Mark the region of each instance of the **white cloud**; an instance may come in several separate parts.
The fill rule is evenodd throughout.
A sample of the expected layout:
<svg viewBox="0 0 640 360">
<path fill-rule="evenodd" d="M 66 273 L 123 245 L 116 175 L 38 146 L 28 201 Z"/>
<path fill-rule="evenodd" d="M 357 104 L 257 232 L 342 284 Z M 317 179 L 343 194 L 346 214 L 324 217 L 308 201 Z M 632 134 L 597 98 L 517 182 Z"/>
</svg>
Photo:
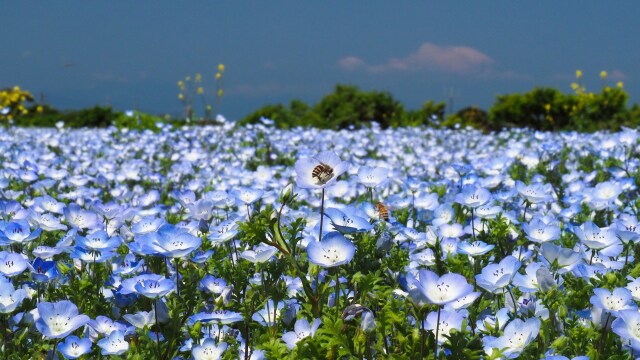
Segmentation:
<svg viewBox="0 0 640 360">
<path fill-rule="evenodd" d="M 338 66 L 342 69 L 350 71 L 361 69 L 374 73 L 389 72 L 413 72 L 422 71 L 469 75 L 474 75 L 482 77 L 493 77 L 519 79 L 528 77 L 509 70 L 504 71 L 496 69 L 496 61 L 486 54 L 469 46 L 440 46 L 426 41 L 415 51 L 403 57 L 394 57 L 382 64 L 369 64 L 361 58 L 351 55 L 338 60 Z"/>
</svg>

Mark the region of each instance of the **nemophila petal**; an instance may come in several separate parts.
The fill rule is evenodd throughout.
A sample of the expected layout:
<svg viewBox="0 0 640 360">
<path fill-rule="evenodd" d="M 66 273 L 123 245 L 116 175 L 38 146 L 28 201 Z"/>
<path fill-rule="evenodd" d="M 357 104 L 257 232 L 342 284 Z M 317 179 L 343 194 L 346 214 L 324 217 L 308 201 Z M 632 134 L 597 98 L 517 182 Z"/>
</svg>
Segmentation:
<svg viewBox="0 0 640 360">
<path fill-rule="evenodd" d="M 493 249 L 496 246 L 492 244 L 487 244 L 481 241 L 465 242 L 458 242 L 458 253 L 473 256 L 478 256 L 483 255 L 487 253 Z"/>
<path fill-rule="evenodd" d="M 164 219 L 153 216 L 145 216 L 137 222 L 132 226 L 131 231 L 136 235 L 140 235 L 155 232 L 163 225 L 167 222 Z"/>
<path fill-rule="evenodd" d="M 92 211 L 83 209 L 78 205 L 74 203 L 70 203 L 64 210 L 64 214 L 67 221 L 70 225 L 76 228 L 83 229 L 93 229 L 97 228 L 101 226 L 101 224 L 96 213 Z"/>
<path fill-rule="evenodd" d="M 217 225 L 211 225 L 208 238 L 213 244 L 220 244 L 225 242 L 231 239 L 237 235 L 238 231 L 238 224 L 236 219 L 224 221 Z"/>
<path fill-rule="evenodd" d="M 98 250 L 98 251 L 117 248 L 122 242 L 121 238 L 116 236 L 110 238 L 106 231 L 102 230 L 98 230 L 91 233 L 84 237 L 79 235 L 76 239 L 76 245 L 85 249 L 92 250 Z"/>
<path fill-rule="evenodd" d="M 439 277 L 434 272 L 427 270 L 420 270 L 418 273 L 418 279 L 411 277 L 407 279 L 409 283 L 409 293 L 414 302 L 420 304 L 425 300 L 429 303 L 441 305 L 447 304 L 467 295 L 473 291 L 473 286 L 467 283 L 466 278 L 459 274 L 451 273 L 445 274 Z"/>
<path fill-rule="evenodd" d="M 624 287 L 629 290 L 632 296 L 632 298 L 636 301 L 640 301 L 640 278 L 635 278 L 635 279 L 629 276 L 626 278 L 631 281 Z"/>
<path fill-rule="evenodd" d="M 475 276 L 477 285 L 488 291 L 493 293 L 502 292 L 504 288 L 510 284 L 512 279 L 520 267 L 522 263 L 512 256 L 507 256 L 497 264 L 490 264 L 483 268 L 480 274 Z"/>
<path fill-rule="evenodd" d="M 294 327 L 294 331 L 287 332 L 283 334 L 282 339 L 286 344 L 289 349 L 293 349 L 299 341 L 305 338 L 314 336 L 316 331 L 319 327 L 321 323 L 321 319 L 315 319 L 313 325 L 309 324 L 309 322 L 305 319 L 300 319 L 296 321 Z"/>
<path fill-rule="evenodd" d="M 167 295 L 175 290 L 175 283 L 171 279 L 163 278 L 159 280 L 146 279 L 141 282 L 136 282 L 134 286 L 135 291 L 139 294 L 152 299 L 163 297 Z"/>
<path fill-rule="evenodd" d="M 264 307 L 252 315 L 252 319 L 257 322 L 264 326 L 273 326 L 278 319 L 280 318 L 284 308 L 284 303 L 280 301 L 276 305 L 272 299 L 270 299 L 265 303 Z"/>
<path fill-rule="evenodd" d="M 389 171 L 388 169 L 379 167 L 361 166 L 358 171 L 358 179 L 360 183 L 369 188 L 374 188 L 387 179 Z"/>
<path fill-rule="evenodd" d="M 332 224 L 337 231 L 344 233 L 362 232 L 371 230 L 373 227 L 366 219 L 355 214 L 354 210 L 345 209 L 345 212 L 334 208 L 325 209 L 325 215 L 330 219 Z"/>
<path fill-rule="evenodd" d="M 532 204 L 544 203 L 554 200 L 550 193 L 553 191 L 549 184 L 545 185 L 546 184 L 535 183 L 528 185 L 526 185 L 520 181 L 516 181 L 515 185 L 516 189 L 521 196 L 527 201 Z"/>
<path fill-rule="evenodd" d="M 209 323 L 213 322 L 222 325 L 226 325 L 238 322 L 243 320 L 243 316 L 240 313 L 228 310 L 215 310 L 209 313 L 207 312 L 202 312 L 191 316 L 189 320 L 190 324 L 194 324 L 199 321 L 203 323 Z M 270 309 L 273 311 L 273 308 Z"/>
<path fill-rule="evenodd" d="M 112 270 L 114 274 L 118 275 L 122 275 L 124 276 L 132 274 L 138 271 L 145 263 L 144 259 L 137 259 L 134 254 L 128 253 L 130 254 L 125 255 L 121 262 L 112 262 Z"/>
<path fill-rule="evenodd" d="M 45 302 L 38 303 L 37 308 L 39 317 L 35 324 L 38 331 L 45 337 L 57 339 L 65 337 L 80 327 L 86 324 L 91 319 L 86 315 L 79 315 L 77 306 L 68 300 L 64 300 L 55 303 Z"/>
<path fill-rule="evenodd" d="M 117 291 L 123 295 L 125 295 L 137 292 L 135 288 L 136 284 L 142 283 L 146 280 L 152 280 L 159 281 L 165 277 L 157 274 L 142 274 L 132 277 L 133 278 L 128 278 L 122 281 L 121 286 Z"/>
<path fill-rule="evenodd" d="M 200 282 L 201 288 L 213 294 L 221 294 L 226 287 L 227 283 L 224 279 L 215 277 L 211 275 L 207 274 Z"/>
<path fill-rule="evenodd" d="M 474 208 L 484 205 L 489 202 L 491 198 L 491 194 L 488 190 L 472 185 L 467 185 L 462 188 L 460 193 L 455 196 L 455 202 L 467 207 Z"/>
<path fill-rule="evenodd" d="M 126 330 L 126 326 L 123 324 L 115 321 L 105 316 L 100 315 L 95 318 L 91 320 L 86 324 L 98 333 L 104 335 L 109 335 L 112 331 L 119 330 L 124 332 Z"/>
<path fill-rule="evenodd" d="M 107 355 L 120 355 L 124 353 L 129 350 L 129 343 L 125 340 L 124 336 L 124 332 L 118 330 L 111 332 L 109 336 L 98 341 L 97 344 L 101 349 L 101 354 L 106 356 Z"/>
<path fill-rule="evenodd" d="M 25 220 L 20 219 L 20 220 L 11 221 L 4 225 L 0 230 L 9 241 L 11 243 L 22 243 L 30 241 L 38 237 L 42 231 L 42 229 L 37 229 L 32 232 L 29 223 Z"/>
<path fill-rule="evenodd" d="M 262 197 L 264 193 L 264 191 L 258 189 L 246 188 L 243 189 L 235 189 L 230 192 L 230 196 L 231 195 L 235 197 L 244 204 L 248 205 L 253 203 Z"/>
<path fill-rule="evenodd" d="M 76 359 L 90 352 L 92 347 L 92 343 L 90 339 L 84 338 L 80 338 L 74 335 L 69 335 L 71 336 L 66 337 L 64 342 L 58 343 L 57 349 L 68 359 Z"/>
<path fill-rule="evenodd" d="M 0 251 L 0 274 L 8 277 L 12 277 L 16 276 L 20 274 L 26 270 L 28 266 L 28 262 L 22 254 L 14 253 L 12 252 Z"/>
<path fill-rule="evenodd" d="M 530 223 L 523 223 L 522 226 L 523 231 L 526 233 L 526 237 L 530 240 L 537 243 L 543 243 L 549 241 L 553 241 L 559 239 L 560 235 L 560 226 L 553 224 L 547 224 L 539 218 L 533 218 Z"/>
<path fill-rule="evenodd" d="M 593 288 L 594 295 L 590 298 L 590 302 L 594 307 L 598 307 L 617 316 L 619 310 L 637 309 L 637 307 L 632 300 L 632 294 L 627 288 L 616 288 L 612 291 L 601 288 Z"/>
<path fill-rule="evenodd" d="M 155 322 L 155 314 L 153 310 L 149 312 L 144 311 L 140 311 L 134 314 L 127 314 L 123 315 L 123 319 L 125 320 L 137 328 L 142 329 L 146 326 L 147 327 L 151 327 Z"/>
<path fill-rule="evenodd" d="M 227 348 L 227 342 L 222 342 L 216 345 L 216 341 L 213 338 L 209 337 L 205 338 L 201 345 L 197 345 L 193 347 L 191 351 L 191 355 L 194 360 L 217 360 L 221 359 L 223 354 Z"/>
<path fill-rule="evenodd" d="M 548 242 L 540 245 L 540 253 L 546 265 L 551 268 L 558 268 L 561 274 L 571 270 L 576 266 L 581 263 L 582 258 L 582 254 L 571 249 L 563 248 L 557 245 Z"/>
<path fill-rule="evenodd" d="M 9 282 L 0 281 L 0 313 L 4 314 L 13 313 L 26 297 L 27 294 L 25 289 L 15 289 L 13 285 Z"/>
<path fill-rule="evenodd" d="M 57 266 L 55 261 L 45 261 L 38 257 L 34 260 L 33 264 L 28 264 L 29 271 L 31 272 L 31 276 L 34 281 L 39 282 L 46 282 L 54 279 L 58 277 L 59 273 Z"/>
<path fill-rule="evenodd" d="M 51 258 L 56 255 L 63 253 L 63 249 L 59 247 L 53 247 L 42 245 L 35 247 L 32 252 L 32 255 L 38 257 L 45 259 Z"/>
<path fill-rule="evenodd" d="M 34 203 L 35 207 L 41 211 L 39 212 L 48 212 L 58 214 L 63 214 L 64 203 L 59 201 L 52 197 L 48 195 L 43 195 L 45 196 L 35 198 Z"/>
<path fill-rule="evenodd" d="M 618 313 L 618 318 L 614 320 L 610 329 L 622 339 L 629 342 L 631 347 L 635 351 L 640 351 L 640 312 L 634 309 L 632 310 L 620 310 Z"/>
<path fill-rule="evenodd" d="M 572 229 L 573 231 L 583 244 L 591 249 L 600 250 L 609 247 L 621 241 L 615 236 L 615 232 L 607 227 L 603 228 L 599 227 L 591 221 L 587 221 L 579 227 L 575 226 Z"/>
<path fill-rule="evenodd" d="M 347 239 L 339 233 L 334 232 L 325 235 L 321 241 L 313 241 L 308 244 L 306 248 L 308 259 L 311 263 L 324 267 L 333 267 L 345 264 L 351 261 L 355 253 L 355 246 Z"/>
<path fill-rule="evenodd" d="M 153 247 L 160 250 L 160 254 L 167 257 L 174 258 L 182 258 L 188 255 L 198 248 L 202 244 L 202 239 L 192 235 L 183 229 L 181 229 L 169 224 L 164 224 L 157 232 L 158 236 L 153 238 L 151 243 Z"/>
<path fill-rule="evenodd" d="M 501 350 L 503 355 L 507 358 L 516 358 L 524 351 L 525 347 L 531 343 L 538 335 L 541 325 L 541 321 L 537 318 L 530 318 L 525 321 L 515 318 L 505 328 L 502 336 L 497 338 L 492 336 L 485 336 L 483 339 L 484 350 L 487 355 L 491 355 L 494 349 Z"/>
<path fill-rule="evenodd" d="M 435 334 L 437 328 L 438 344 L 443 344 L 447 339 L 444 335 L 450 335 L 452 329 L 459 331 L 462 331 L 462 323 L 464 318 L 461 314 L 454 310 L 442 310 L 440 314 L 437 312 L 433 312 L 429 313 L 423 323 L 423 329 L 432 331 Z"/>
<path fill-rule="evenodd" d="M 253 263 L 262 263 L 267 261 L 278 252 L 277 248 L 269 245 L 261 244 L 256 246 L 255 246 L 253 250 L 246 250 L 240 253 L 239 257 L 244 259 Z"/>
</svg>

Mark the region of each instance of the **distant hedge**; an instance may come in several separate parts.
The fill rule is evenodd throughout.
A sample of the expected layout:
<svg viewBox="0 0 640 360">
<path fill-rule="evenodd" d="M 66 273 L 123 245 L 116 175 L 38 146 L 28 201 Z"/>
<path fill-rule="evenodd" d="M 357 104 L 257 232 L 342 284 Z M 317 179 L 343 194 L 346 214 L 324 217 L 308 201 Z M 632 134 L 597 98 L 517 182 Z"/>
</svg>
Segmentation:
<svg viewBox="0 0 640 360">
<path fill-rule="evenodd" d="M 628 108 L 628 95 L 620 83 L 614 87 L 604 86 L 599 93 L 587 92 L 583 86 L 573 83 L 574 93 L 566 94 L 554 88 L 537 87 L 526 93 L 517 93 L 498 96 L 488 111 L 471 105 L 447 116 L 444 102 L 426 101 L 420 109 L 408 110 L 388 92 L 376 91 L 363 91 L 353 85 L 337 85 L 332 92 L 326 95 L 316 104 L 310 105 L 300 100 L 292 100 L 288 105 L 272 104 L 264 106 L 238 121 L 240 125 L 266 122 L 280 128 L 307 126 L 331 129 L 358 128 L 367 127 L 376 121 L 382 128 L 414 126 L 448 127 L 452 128 L 469 126 L 487 131 L 499 131 L 506 128 L 525 127 L 537 130 L 551 131 L 574 130 L 588 132 L 603 130 L 617 130 L 623 127 L 640 127 L 640 107 L 636 104 Z M 113 125 L 122 128 L 157 130 L 157 124 L 168 121 L 175 125 L 186 124 L 181 120 L 166 120 L 160 117 L 138 112 L 118 112 L 109 107 L 98 106 L 74 111 L 60 111 L 45 105 L 34 104 L 30 109 L 25 108 L 19 95 L 26 92 L 17 92 L 18 87 L 4 91 L 6 100 L 4 126 L 10 121 L 19 126 L 40 126 L 51 127 L 62 121 L 65 127 L 105 127 Z"/>
</svg>

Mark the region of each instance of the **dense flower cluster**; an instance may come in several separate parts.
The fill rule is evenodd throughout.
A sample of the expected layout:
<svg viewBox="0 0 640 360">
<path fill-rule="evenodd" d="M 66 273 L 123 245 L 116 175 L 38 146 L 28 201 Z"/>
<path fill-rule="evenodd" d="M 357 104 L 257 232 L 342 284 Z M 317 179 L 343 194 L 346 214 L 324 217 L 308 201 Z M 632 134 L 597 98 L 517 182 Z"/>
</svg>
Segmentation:
<svg viewBox="0 0 640 360">
<path fill-rule="evenodd" d="M 9 129 L 0 133 L 0 317 L 3 350 L 10 358 L 41 357 L 48 351 L 69 359 L 114 355 L 144 358 L 244 359 L 281 358 L 400 358 L 435 357 L 440 353 L 457 358 L 540 358 L 559 359 L 602 354 L 636 355 L 640 350 L 640 264 L 640 228 L 638 224 L 639 144 L 636 130 L 591 134 L 515 131 L 486 135 L 470 130 L 378 129 L 333 132 L 314 129 L 275 130 L 266 124 L 175 129 L 164 125 L 159 133 L 119 130 Z"/>
</svg>

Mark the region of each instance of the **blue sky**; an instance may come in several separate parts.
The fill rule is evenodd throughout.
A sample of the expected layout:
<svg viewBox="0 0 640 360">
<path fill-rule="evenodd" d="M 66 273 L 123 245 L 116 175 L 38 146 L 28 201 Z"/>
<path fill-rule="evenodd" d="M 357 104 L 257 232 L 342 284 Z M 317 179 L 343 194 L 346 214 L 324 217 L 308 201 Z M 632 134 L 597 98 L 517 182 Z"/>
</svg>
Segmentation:
<svg viewBox="0 0 640 360">
<path fill-rule="evenodd" d="M 217 63 L 226 65 L 223 87 L 225 91 L 219 110 L 229 118 L 238 119 L 267 103 L 288 102 L 295 98 L 314 103 L 340 83 L 356 84 L 365 90 L 388 90 L 409 108 L 418 108 L 425 100 L 446 101 L 451 97 L 456 110 L 469 104 L 489 108 L 497 94 L 526 91 L 535 86 L 553 86 L 569 93 L 576 69 L 582 69 L 587 89 L 596 90 L 603 86 L 598 73 L 608 70 L 610 86 L 622 80 L 634 103 L 640 101 L 640 31 L 636 17 L 640 12 L 640 2 L 562 1 L 366 1 L 96 1 L 0 1 L 0 21 L 2 25 L 0 65 L 0 87 L 19 85 L 37 95 L 44 94 L 48 103 L 63 110 L 108 103 L 121 110 L 134 108 L 153 113 L 181 114 L 176 81 L 198 72 L 203 75 L 205 91 L 212 91 Z"/>
</svg>

